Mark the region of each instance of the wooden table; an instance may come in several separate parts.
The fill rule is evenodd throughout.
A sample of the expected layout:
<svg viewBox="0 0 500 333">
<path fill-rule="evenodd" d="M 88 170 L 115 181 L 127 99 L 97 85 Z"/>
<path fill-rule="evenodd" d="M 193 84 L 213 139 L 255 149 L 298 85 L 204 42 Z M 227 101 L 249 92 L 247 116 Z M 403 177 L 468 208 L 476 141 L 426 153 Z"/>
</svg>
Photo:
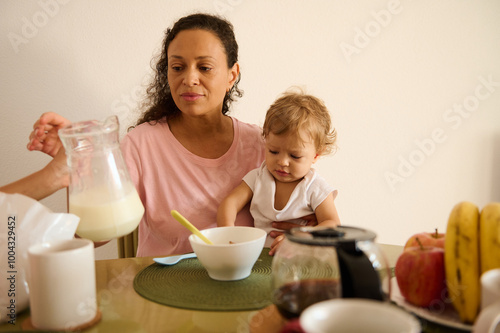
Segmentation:
<svg viewBox="0 0 500 333">
<path fill-rule="evenodd" d="M 166 332 L 246 332 L 240 328 L 248 327 L 248 322 L 255 312 L 218 312 L 196 311 L 175 308 L 162 305 L 148 300 L 136 293 L 133 287 L 133 281 L 136 274 L 144 268 L 154 263 L 151 256 L 141 258 L 134 258 L 103 260 L 96 260 L 96 276 L 97 298 L 102 317 L 101 321 L 95 326 L 84 331 L 89 333 Z M 17 316 L 16 325 L 4 324 L 0 327 L 0 332 L 21 331 L 23 322 L 29 317 L 29 310 Z"/>
<path fill-rule="evenodd" d="M 139 271 L 153 263 L 152 257 L 136 258 L 101 260 L 96 261 L 97 296 L 99 307 L 102 313 L 102 319 L 97 325 L 84 331 L 93 333 L 116 332 L 183 332 L 187 333 L 194 332 L 200 333 L 209 332 L 249 332 L 249 321 L 258 311 L 226 312 L 194 311 L 165 306 L 148 300 L 136 293 L 133 287 L 133 279 Z M 382 249 L 387 256 L 390 266 L 394 267 L 396 260 L 402 250 L 402 246 L 386 245 L 381 245 Z M 0 332 L 21 331 L 21 325 L 29 316 L 29 310 L 18 315 L 16 325 L 6 324 L 0 326 Z"/>
</svg>

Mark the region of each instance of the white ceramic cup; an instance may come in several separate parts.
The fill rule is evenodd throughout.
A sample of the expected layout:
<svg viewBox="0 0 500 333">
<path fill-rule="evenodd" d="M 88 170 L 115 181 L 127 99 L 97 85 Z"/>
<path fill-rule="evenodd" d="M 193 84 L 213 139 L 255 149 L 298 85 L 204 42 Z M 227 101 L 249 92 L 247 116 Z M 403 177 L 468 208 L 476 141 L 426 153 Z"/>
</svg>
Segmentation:
<svg viewBox="0 0 500 333">
<path fill-rule="evenodd" d="M 421 333 L 421 328 L 419 322 L 415 317 L 397 306 L 384 302 L 365 299 L 333 299 L 314 304 L 304 310 L 300 317 L 300 323 L 303 329 L 309 333 L 328 333 L 333 332 L 337 333 L 358 332 L 383 333 Z"/>
<path fill-rule="evenodd" d="M 71 330 L 84 326 L 95 319 L 97 314 L 94 249 L 93 242 L 88 239 L 75 239 L 43 243 L 31 246 L 28 251 L 30 272 L 29 287 L 31 322 L 34 328 L 48 330 Z"/>
<path fill-rule="evenodd" d="M 500 333 L 500 269 L 492 269 L 481 275 L 481 311 L 475 322 L 473 332 L 490 333 Z"/>
</svg>

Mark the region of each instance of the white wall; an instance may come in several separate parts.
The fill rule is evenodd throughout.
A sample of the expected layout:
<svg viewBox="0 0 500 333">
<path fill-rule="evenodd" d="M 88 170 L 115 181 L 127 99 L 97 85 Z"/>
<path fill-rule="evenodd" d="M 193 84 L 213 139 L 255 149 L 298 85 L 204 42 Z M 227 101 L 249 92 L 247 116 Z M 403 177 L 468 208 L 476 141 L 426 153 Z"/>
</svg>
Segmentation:
<svg viewBox="0 0 500 333">
<path fill-rule="evenodd" d="M 25 149 L 32 124 L 42 112 L 53 110 L 73 120 L 101 119 L 114 113 L 119 116 L 124 128 L 135 119 L 136 106 L 150 70 L 150 60 L 162 42 L 163 31 L 181 16 L 197 11 L 219 12 L 233 22 L 240 47 L 241 83 L 246 95 L 235 105 L 234 116 L 248 122 L 262 124 L 266 109 L 279 94 L 291 85 L 300 85 L 324 99 L 330 110 L 339 135 L 337 153 L 320 161 L 316 166 L 328 180 L 339 188 L 337 203 L 343 224 L 369 228 L 376 232 L 381 243 L 402 244 L 411 233 L 438 228 L 444 231 L 452 205 L 462 200 L 469 200 L 481 206 L 490 201 L 500 201 L 500 20 L 500 2 L 493 0 L 464 1 L 460 0 L 425 1 L 393 0 L 334 1 L 220 0 L 207 1 L 67 0 L 1 0 L 0 5 L 0 110 L 0 147 L 1 165 L 0 184 L 5 184 L 39 169 L 48 161 L 48 157 Z M 66 211 L 65 190 L 42 201 L 54 211 Z M 98 258 L 116 257 L 116 248 L 111 244 L 98 250 Z"/>
</svg>

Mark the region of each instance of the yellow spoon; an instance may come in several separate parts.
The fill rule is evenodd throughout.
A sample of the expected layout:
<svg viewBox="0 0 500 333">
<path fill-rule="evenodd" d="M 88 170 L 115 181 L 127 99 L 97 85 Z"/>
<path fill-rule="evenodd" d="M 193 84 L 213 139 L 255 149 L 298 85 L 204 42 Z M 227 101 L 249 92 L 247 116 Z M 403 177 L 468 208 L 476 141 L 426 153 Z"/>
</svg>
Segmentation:
<svg viewBox="0 0 500 333">
<path fill-rule="evenodd" d="M 214 244 L 205 236 L 193 225 L 184 217 L 178 212 L 175 210 L 171 210 L 171 215 L 179 222 L 190 231 L 197 236 L 206 243 L 212 245 Z"/>
</svg>

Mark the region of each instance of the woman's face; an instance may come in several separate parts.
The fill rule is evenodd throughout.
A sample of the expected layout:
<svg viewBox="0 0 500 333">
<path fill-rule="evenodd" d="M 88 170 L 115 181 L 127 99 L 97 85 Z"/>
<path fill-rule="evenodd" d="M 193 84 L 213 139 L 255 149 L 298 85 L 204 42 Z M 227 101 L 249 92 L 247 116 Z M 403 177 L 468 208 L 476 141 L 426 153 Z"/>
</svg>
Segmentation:
<svg viewBox="0 0 500 333">
<path fill-rule="evenodd" d="M 185 115 L 198 116 L 216 113 L 221 113 L 223 101 L 226 93 L 233 85 L 239 74 L 239 66 L 237 62 L 232 68 L 228 68 L 226 55 L 223 45 L 217 36 L 210 31 L 199 30 L 186 30 L 179 32 L 169 45 L 167 52 L 169 66 L 167 76 L 173 98 L 177 106 Z"/>
</svg>

